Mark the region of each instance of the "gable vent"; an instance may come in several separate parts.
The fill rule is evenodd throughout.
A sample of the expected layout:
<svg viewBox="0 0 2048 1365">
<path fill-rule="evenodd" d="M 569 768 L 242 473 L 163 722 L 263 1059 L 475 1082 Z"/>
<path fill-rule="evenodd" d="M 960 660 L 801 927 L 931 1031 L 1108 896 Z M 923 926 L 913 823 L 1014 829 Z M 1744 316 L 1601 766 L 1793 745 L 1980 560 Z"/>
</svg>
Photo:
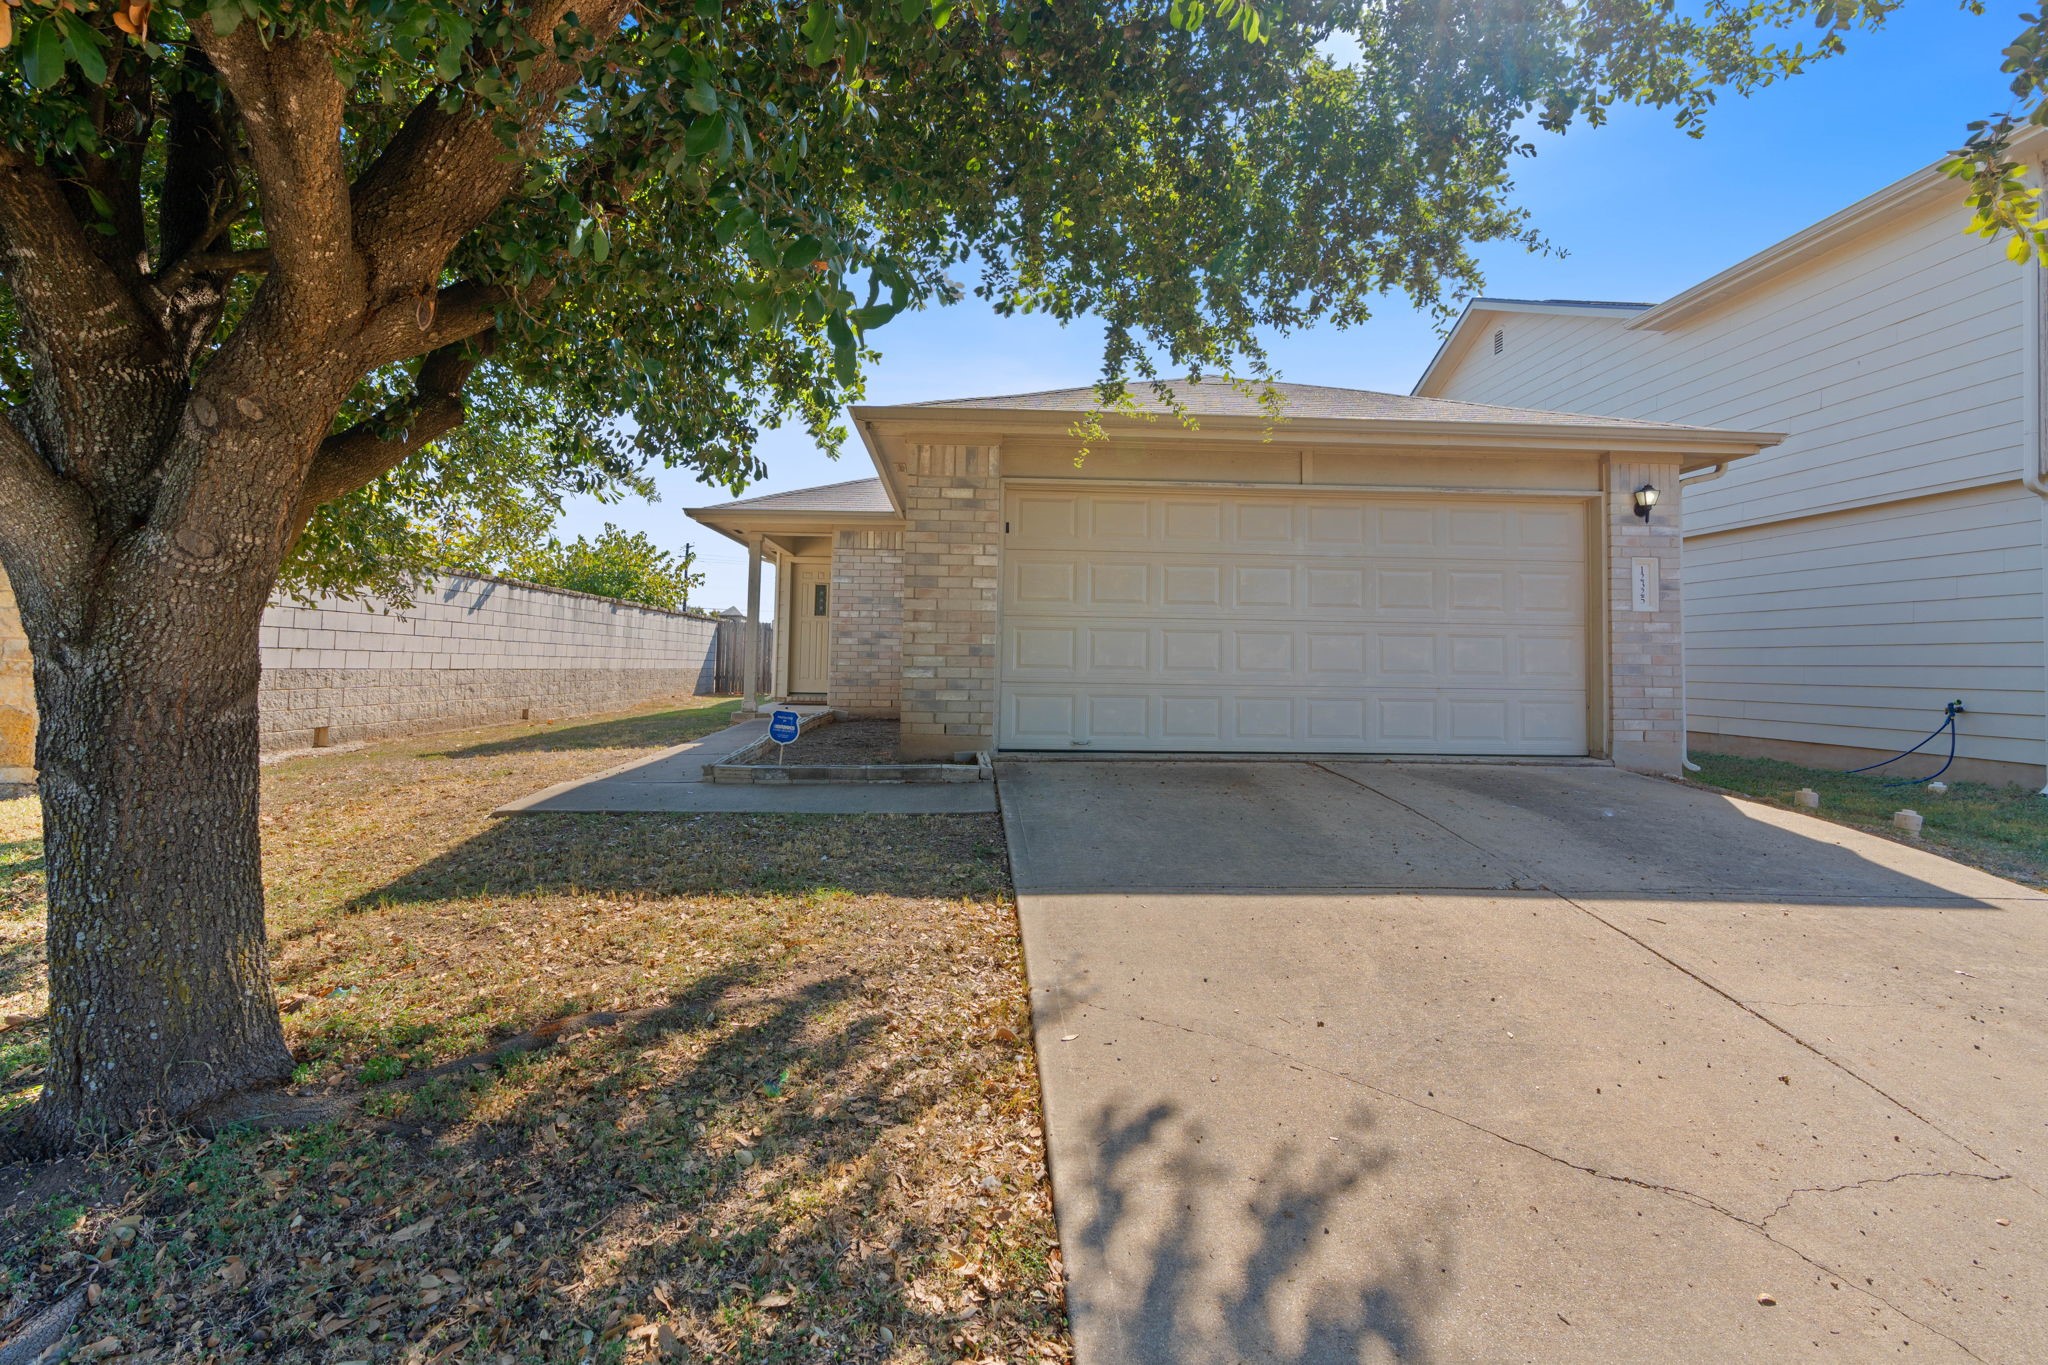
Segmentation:
<svg viewBox="0 0 2048 1365">
<path fill-rule="evenodd" d="M 1493 335 L 1492 342 L 1492 354 L 1498 355 L 1502 353 L 1504 348 L 1504 329 L 1497 329 Z"/>
</svg>

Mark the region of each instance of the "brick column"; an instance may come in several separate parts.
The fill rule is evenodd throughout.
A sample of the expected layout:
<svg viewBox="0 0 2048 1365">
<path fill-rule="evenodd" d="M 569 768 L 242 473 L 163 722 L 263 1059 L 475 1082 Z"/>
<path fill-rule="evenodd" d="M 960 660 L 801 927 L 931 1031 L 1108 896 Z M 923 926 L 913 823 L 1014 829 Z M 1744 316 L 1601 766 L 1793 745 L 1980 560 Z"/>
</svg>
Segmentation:
<svg viewBox="0 0 2048 1365">
<path fill-rule="evenodd" d="M 832 612 L 828 704 L 857 716 L 896 717 L 899 709 L 902 679 L 903 535 L 897 531 L 843 530 L 835 534 L 831 571 Z"/>
<path fill-rule="evenodd" d="M 1609 466 L 1606 490 L 1611 676 L 1611 757 L 1618 767 L 1649 773 L 1680 774 L 1685 749 L 1680 562 L 1682 515 L 1678 464 L 1613 461 Z M 1638 559 L 1654 562 L 1656 610 L 1637 610 L 1633 577 Z M 1634 491 L 1648 483 L 1660 493 L 1648 524 L 1635 514 Z"/>
<path fill-rule="evenodd" d="M 0 787 L 34 781 L 35 709 L 31 661 L 27 641 L 20 622 L 16 601 L 4 572 L 0 572 Z"/>
<path fill-rule="evenodd" d="M 903 535 L 903 660 L 900 709 L 902 753 L 909 760 L 993 748 L 996 716 L 996 643 L 1001 515 L 998 446 L 914 445 L 902 470 L 907 525 Z"/>
</svg>

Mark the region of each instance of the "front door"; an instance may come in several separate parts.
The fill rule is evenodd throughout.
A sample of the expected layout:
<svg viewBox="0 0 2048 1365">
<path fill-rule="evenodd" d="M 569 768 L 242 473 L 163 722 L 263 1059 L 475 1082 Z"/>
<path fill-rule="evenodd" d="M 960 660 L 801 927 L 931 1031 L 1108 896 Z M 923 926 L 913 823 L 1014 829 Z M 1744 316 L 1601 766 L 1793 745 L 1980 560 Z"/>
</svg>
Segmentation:
<svg viewBox="0 0 2048 1365">
<path fill-rule="evenodd" d="M 828 563 L 797 563 L 792 575 L 789 691 L 793 694 L 824 694 L 828 690 L 830 638 L 830 571 Z"/>
</svg>

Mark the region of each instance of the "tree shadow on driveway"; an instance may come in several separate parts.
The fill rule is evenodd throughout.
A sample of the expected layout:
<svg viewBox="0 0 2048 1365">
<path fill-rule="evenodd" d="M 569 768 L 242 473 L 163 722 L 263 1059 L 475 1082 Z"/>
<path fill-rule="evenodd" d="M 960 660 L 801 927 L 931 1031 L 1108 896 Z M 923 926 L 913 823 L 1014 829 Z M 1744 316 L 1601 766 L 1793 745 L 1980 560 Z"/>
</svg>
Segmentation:
<svg viewBox="0 0 2048 1365">
<path fill-rule="evenodd" d="M 1293 1142 L 1278 1145 L 1248 1174 L 1218 1157 L 1218 1137 L 1171 1102 L 1125 1105 L 1111 1101 L 1092 1115 L 1087 1146 L 1094 1168 L 1079 1198 L 1064 1184 L 1063 1228 L 1077 1280 L 1069 1292 L 1078 1335 L 1101 1358 L 1132 1365 L 1202 1362 L 1274 1362 L 1278 1365 L 1330 1365 L 1367 1359 L 1428 1360 L 1426 1320 L 1447 1291 L 1441 1266 L 1451 1254 L 1447 1226 L 1418 1209 L 1400 1246 L 1359 1249 L 1351 1243 L 1358 1199 L 1395 1164 L 1393 1147 L 1351 1140 L 1315 1151 Z M 1344 1127 L 1349 1139 L 1370 1131 L 1373 1118 L 1361 1107 Z"/>
</svg>

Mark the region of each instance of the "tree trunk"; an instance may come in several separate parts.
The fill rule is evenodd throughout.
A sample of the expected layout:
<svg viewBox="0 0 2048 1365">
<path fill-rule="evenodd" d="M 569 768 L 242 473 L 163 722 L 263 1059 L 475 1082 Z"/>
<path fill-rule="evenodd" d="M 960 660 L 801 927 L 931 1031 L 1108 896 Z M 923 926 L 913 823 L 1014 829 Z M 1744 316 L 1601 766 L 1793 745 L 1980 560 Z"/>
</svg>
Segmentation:
<svg viewBox="0 0 2048 1365">
<path fill-rule="evenodd" d="M 47 862 L 51 1058 L 44 1089 L 29 1121 L 30 1143 L 47 1151 L 103 1140 L 155 1119 L 175 1118 L 231 1092 L 288 1079 L 293 1063 L 283 1041 L 268 965 L 259 843 L 258 630 L 271 573 L 254 572 L 209 537 L 188 531 L 166 539 L 144 532 L 108 547 L 96 582 L 65 586 L 61 602 L 22 603 L 36 667 L 39 763 Z"/>
</svg>

